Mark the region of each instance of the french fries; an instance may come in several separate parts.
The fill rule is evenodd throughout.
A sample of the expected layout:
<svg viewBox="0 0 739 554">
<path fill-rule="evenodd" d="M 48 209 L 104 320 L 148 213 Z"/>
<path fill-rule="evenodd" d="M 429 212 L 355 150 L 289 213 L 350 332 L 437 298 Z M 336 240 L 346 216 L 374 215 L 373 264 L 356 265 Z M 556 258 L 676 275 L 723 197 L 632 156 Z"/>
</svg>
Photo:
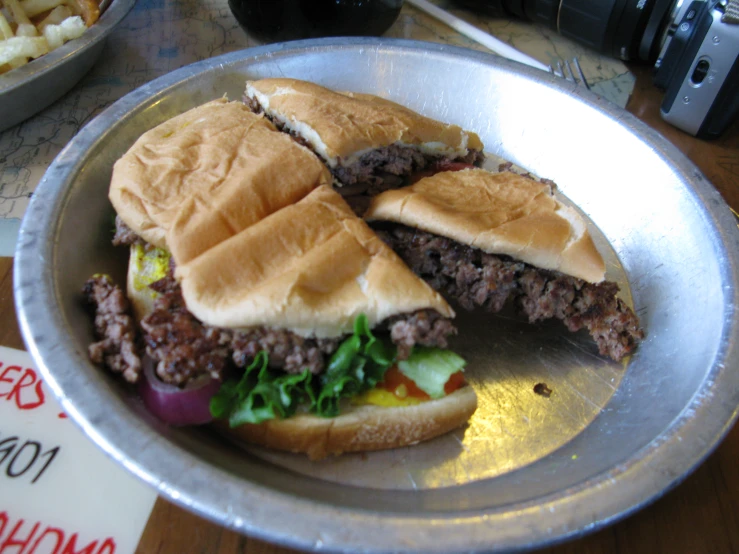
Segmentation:
<svg viewBox="0 0 739 554">
<path fill-rule="evenodd" d="M 67 0 L 67 4 L 71 7 L 74 13 L 83 17 L 86 26 L 90 27 L 99 17 L 99 6 L 94 0 Z"/>
<path fill-rule="evenodd" d="M 0 43 L 0 64 L 11 64 L 17 59 L 37 58 L 49 51 L 47 40 L 43 37 L 13 37 Z"/>
<path fill-rule="evenodd" d="M 66 42 L 82 35 L 84 31 L 95 23 L 101 14 L 97 0 L 0 0 L 0 75 L 25 64 L 30 60 L 37 58 L 61 46 Z"/>
</svg>

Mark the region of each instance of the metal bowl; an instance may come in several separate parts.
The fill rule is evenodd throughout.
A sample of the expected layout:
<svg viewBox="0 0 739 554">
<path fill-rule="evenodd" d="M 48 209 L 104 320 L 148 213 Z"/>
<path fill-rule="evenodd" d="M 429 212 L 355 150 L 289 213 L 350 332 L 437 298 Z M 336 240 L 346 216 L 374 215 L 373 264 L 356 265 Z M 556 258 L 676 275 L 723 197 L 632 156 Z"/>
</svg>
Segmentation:
<svg viewBox="0 0 739 554">
<path fill-rule="evenodd" d="M 28 348 L 66 411 L 101 448 L 167 498 L 226 527 L 298 548 L 334 551 L 475 552 L 534 547 L 594 530 L 646 504 L 682 479 L 715 447 L 737 417 L 739 378 L 737 371 L 737 258 L 739 235 L 731 213 L 712 185 L 675 147 L 628 113 L 561 79 L 491 55 L 427 43 L 374 39 L 323 39 L 262 47 L 217 57 L 173 72 L 127 95 L 86 126 L 59 155 L 35 192 L 20 232 L 14 280 L 19 319 Z M 134 393 L 87 361 L 86 345 L 92 340 L 91 321 L 80 302 L 80 286 L 92 273 L 107 272 L 122 278 L 127 255 L 110 245 L 112 210 L 106 196 L 112 164 L 145 130 L 189 108 L 224 94 L 240 99 L 246 78 L 289 76 L 316 81 L 333 88 L 382 94 L 428 115 L 478 131 L 490 152 L 558 182 L 561 190 L 590 218 L 608 263 L 608 278 L 616 280 L 640 316 L 648 336 L 627 365 L 603 360 L 587 336 L 569 334 L 556 323 L 532 326 L 512 316 L 461 315 L 456 350 L 467 357 L 469 379 L 481 399 L 468 428 L 427 443 L 390 452 L 345 456 L 314 464 L 300 457 L 235 447 L 204 429 L 175 429 L 159 424 L 142 409 Z M 549 399 L 533 393 L 533 385 L 543 380 L 554 391 Z"/>
<path fill-rule="evenodd" d="M 19 68 L 10 71 L 0 76 L 0 132 L 5 130 L 21 122 L 42 110 L 69 91 L 92 67 L 102 53 L 106 37 L 133 7 L 135 0 L 114 0 L 97 21 L 83 35 L 40 57 Z"/>
</svg>

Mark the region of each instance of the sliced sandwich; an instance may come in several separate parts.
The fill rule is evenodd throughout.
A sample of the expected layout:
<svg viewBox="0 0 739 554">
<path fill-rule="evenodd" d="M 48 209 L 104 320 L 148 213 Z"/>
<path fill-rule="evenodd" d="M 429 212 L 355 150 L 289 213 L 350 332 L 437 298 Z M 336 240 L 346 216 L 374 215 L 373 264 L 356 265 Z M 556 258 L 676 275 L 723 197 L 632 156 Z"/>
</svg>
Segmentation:
<svg viewBox="0 0 739 554">
<path fill-rule="evenodd" d="M 532 322 L 557 317 L 572 331 L 586 328 L 597 343 L 601 354 L 618 361 L 633 351 L 644 335 L 636 315 L 617 295 L 619 289 L 616 283 L 605 281 L 605 265 L 593 242 L 583 217 L 553 196 L 552 185 L 511 171 L 492 173 L 479 169 L 439 172 L 406 188 L 385 192 L 374 198 L 365 217 L 400 257 L 435 289 L 467 309 L 481 306 L 492 312 L 500 311 L 507 303 L 515 303 Z"/>
<path fill-rule="evenodd" d="M 447 339 L 456 332 L 451 320 L 455 314 L 443 298 L 412 272 L 325 181 L 326 170 L 309 151 L 275 129 L 264 118 L 229 103 L 218 102 L 199 107 L 145 134 L 115 166 L 110 195 L 120 221 L 116 242 L 129 245 L 129 265 L 126 294 L 108 276 L 96 275 L 85 285 L 85 296 L 94 308 L 97 342 L 90 347 L 91 358 L 139 385 L 146 405 L 160 418 L 177 425 L 216 421 L 218 426 L 250 442 L 320 458 L 329 454 L 397 447 L 432 438 L 464 424 L 476 408 L 476 395 L 461 376 L 465 361 L 447 349 Z M 272 141 L 281 155 L 270 157 L 259 150 Z M 233 122 L 238 116 L 245 122 L 240 136 Z M 245 167 L 245 175 L 223 166 Z M 248 162 L 255 159 L 259 172 Z"/>
<path fill-rule="evenodd" d="M 373 95 L 334 91 L 312 83 L 292 79 L 275 78 L 246 82 L 245 101 L 255 112 L 264 114 L 276 125 L 313 150 L 328 166 L 338 185 L 354 192 L 367 190 L 372 193 L 404 185 L 411 175 L 432 165 L 456 162 L 479 164 L 482 160 L 483 144 L 475 133 L 425 117 L 399 104 Z"/>
</svg>

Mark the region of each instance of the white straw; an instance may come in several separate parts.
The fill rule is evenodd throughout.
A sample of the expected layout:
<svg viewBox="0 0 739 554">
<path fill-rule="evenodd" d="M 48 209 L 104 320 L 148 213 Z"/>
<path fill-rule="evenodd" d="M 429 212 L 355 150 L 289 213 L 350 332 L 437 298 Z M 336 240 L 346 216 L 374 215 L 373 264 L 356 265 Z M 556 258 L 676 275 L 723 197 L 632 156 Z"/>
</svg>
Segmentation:
<svg viewBox="0 0 739 554">
<path fill-rule="evenodd" d="M 475 41 L 503 57 L 526 64 L 532 67 L 549 72 L 549 67 L 483 31 L 448 12 L 436 6 L 425 0 L 405 0 L 409 3 L 444 23 L 461 34 Z"/>
</svg>

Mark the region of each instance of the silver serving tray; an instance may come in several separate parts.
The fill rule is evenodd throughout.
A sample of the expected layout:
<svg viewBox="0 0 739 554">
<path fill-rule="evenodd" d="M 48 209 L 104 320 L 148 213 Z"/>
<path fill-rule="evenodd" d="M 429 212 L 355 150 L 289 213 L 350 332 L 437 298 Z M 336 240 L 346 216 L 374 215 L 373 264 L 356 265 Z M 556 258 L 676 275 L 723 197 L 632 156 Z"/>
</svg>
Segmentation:
<svg viewBox="0 0 739 554">
<path fill-rule="evenodd" d="M 83 35 L 36 59 L 21 67 L 0 75 L 0 133 L 41 111 L 66 93 L 91 69 L 102 53 L 106 38 L 133 7 L 135 0 L 112 0 L 109 7 L 103 12 L 98 21 L 85 31 Z"/>
<path fill-rule="evenodd" d="M 83 129 L 55 160 L 36 191 L 22 226 L 15 264 L 15 295 L 23 335 L 45 378 L 74 421 L 108 454 L 175 503 L 229 528 L 293 547 L 328 551 L 477 552 L 534 547 L 590 532 L 646 504 L 680 481 L 715 447 L 737 417 L 739 378 L 737 371 L 737 258 L 739 234 L 728 207 L 704 177 L 675 147 L 628 113 L 561 79 L 491 55 L 428 43 L 375 39 L 323 39 L 262 47 L 221 56 L 175 71 L 125 96 Z M 467 428 L 422 445 L 387 452 L 347 456 L 312 464 L 301 457 L 233 446 L 206 429 L 170 429 L 148 417 L 131 391 L 87 361 L 86 346 L 92 338 L 90 318 L 80 304 L 80 286 L 92 273 L 107 272 L 122 278 L 127 254 L 110 246 L 112 211 L 106 196 L 112 164 L 143 131 L 191 107 L 224 94 L 240 99 L 246 78 L 289 76 L 316 81 L 333 88 L 381 94 L 432 116 L 479 132 L 488 151 L 559 183 L 560 189 L 590 218 L 608 264 L 608 278 L 618 281 L 640 316 L 648 337 L 627 364 L 602 359 L 586 334 L 569 334 L 558 322 L 529 326 L 511 313 L 494 316 L 461 314 L 455 349 L 469 359 L 468 377 L 480 396 L 480 407 Z M 549 399 L 532 392 L 539 381 L 555 391 Z"/>
</svg>

